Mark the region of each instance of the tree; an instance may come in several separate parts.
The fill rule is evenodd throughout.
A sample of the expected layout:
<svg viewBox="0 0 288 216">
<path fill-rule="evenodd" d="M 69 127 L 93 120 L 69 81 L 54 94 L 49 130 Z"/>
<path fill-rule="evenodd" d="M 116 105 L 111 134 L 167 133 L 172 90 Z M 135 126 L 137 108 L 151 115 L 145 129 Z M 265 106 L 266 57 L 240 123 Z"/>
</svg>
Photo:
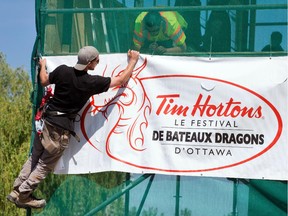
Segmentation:
<svg viewBox="0 0 288 216">
<path fill-rule="evenodd" d="M 31 84 L 28 73 L 23 70 L 23 68 L 11 69 L 6 62 L 5 56 L 0 52 L 0 105 L 1 103 L 0 110 L 1 115 L 0 122 L 0 144 L 1 148 L 0 155 L 0 173 L 1 177 L 0 198 L 0 208 L 4 215 L 26 215 L 26 210 L 17 208 L 6 201 L 6 195 L 10 193 L 15 178 L 20 170 L 23 163 L 27 159 L 30 145 L 31 123 L 31 105 L 30 100 Z"/>
</svg>

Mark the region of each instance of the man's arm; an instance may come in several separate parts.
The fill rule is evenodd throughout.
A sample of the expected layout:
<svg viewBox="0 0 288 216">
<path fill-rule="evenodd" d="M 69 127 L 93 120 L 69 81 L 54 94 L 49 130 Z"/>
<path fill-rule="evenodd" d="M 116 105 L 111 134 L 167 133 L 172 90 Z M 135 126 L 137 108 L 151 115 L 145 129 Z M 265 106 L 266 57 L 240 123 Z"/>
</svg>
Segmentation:
<svg viewBox="0 0 288 216">
<path fill-rule="evenodd" d="M 40 59 L 39 62 L 40 67 L 40 71 L 39 76 L 41 85 L 44 87 L 50 84 L 49 81 L 49 76 L 46 70 L 46 59 Z"/>
<path fill-rule="evenodd" d="M 113 87 L 125 84 L 129 79 L 132 74 L 133 70 L 135 66 L 138 61 L 139 57 L 139 52 L 134 50 L 130 50 L 128 51 L 128 55 L 129 61 L 127 66 L 125 69 L 119 76 L 115 77 L 111 77 L 110 89 L 112 87 Z"/>
</svg>

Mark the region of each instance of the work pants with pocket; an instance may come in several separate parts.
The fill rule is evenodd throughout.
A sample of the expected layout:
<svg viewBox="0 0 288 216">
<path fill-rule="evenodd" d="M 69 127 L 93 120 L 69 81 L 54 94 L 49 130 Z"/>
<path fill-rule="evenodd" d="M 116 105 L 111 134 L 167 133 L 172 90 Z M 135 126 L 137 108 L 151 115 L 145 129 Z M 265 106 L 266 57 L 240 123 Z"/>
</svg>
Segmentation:
<svg viewBox="0 0 288 216">
<path fill-rule="evenodd" d="M 35 190 L 41 181 L 45 179 L 48 174 L 53 171 L 58 161 L 63 154 L 64 150 L 68 147 L 71 135 L 69 131 L 56 127 L 46 121 L 45 122 L 42 134 L 36 134 L 34 140 L 32 152 L 31 156 L 28 159 L 23 166 L 19 174 L 14 183 L 13 188 L 18 190 L 19 193 L 28 196 Z"/>
</svg>

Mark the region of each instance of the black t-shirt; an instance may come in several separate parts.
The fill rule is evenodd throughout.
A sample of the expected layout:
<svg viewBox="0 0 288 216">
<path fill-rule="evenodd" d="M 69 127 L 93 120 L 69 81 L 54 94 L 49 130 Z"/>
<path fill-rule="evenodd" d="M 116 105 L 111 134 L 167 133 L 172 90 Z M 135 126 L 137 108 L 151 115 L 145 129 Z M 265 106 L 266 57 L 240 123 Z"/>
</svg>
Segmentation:
<svg viewBox="0 0 288 216">
<path fill-rule="evenodd" d="M 89 98 L 93 95 L 105 92 L 109 89 L 111 78 L 109 77 L 104 77 L 96 75 L 91 75 L 84 71 L 79 71 L 72 67 L 69 67 L 65 65 L 61 65 L 49 74 L 49 81 L 51 84 L 55 84 L 54 95 L 52 99 L 48 103 L 47 111 L 58 111 L 63 113 L 72 114 L 77 114 L 82 108 L 86 103 Z M 57 116 L 47 116 L 46 120 L 51 123 L 61 127 L 62 128 L 72 131 L 74 130 L 74 119 L 59 115 Z"/>
</svg>

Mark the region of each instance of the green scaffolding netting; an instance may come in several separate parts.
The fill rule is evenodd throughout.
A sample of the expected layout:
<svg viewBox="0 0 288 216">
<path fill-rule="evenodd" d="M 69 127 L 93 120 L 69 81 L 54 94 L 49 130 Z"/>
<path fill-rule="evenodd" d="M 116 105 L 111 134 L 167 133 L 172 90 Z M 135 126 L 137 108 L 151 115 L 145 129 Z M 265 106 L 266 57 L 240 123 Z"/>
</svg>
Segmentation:
<svg viewBox="0 0 288 216">
<path fill-rule="evenodd" d="M 47 56 L 70 55 L 75 55 L 81 46 L 90 45 L 96 46 L 101 53 L 126 53 L 133 43 L 134 21 L 141 12 L 157 10 L 164 11 L 176 11 L 182 15 L 189 25 L 185 31 L 187 38 L 187 50 L 183 53 L 169 55 L 214 56 L 272 56 L 287 55 L 287 0 L 281 0 L 193 0 L 118 0 L 35 0 L 37 36 L 32 55 L 32 78 L 34 90 L 32 96 L 34 115 L 44 91 L 40 86 L 37 77 L 37 64 L 34 59 L 40 54 Z M 287 216 L 287 181 L 281 181 L 196 177 L 159 175 L 140 175 L 111 172 L 97 174 L 48 176 L 41 188 L 42 193 L 47 197 L 48 205 L 42 210 L 28 210 L 28 214 L 43 216 L 54 215 L 146 215 L 219 216 Z M 262 49 L 271 43 L 270 37 L 273 32 L 279 32 L 282 36 L 281 44 L 283 51 L 267 49 Z M 229 22 L 223 26 L 209 20 L 216 16 L 212 14 L 229 17 Z M 213 41 L 211 35 L 216 38 L 220 27 L 221 38 Z M 32 133 L 32 140 L 35 133 Z"/>
</svg>

